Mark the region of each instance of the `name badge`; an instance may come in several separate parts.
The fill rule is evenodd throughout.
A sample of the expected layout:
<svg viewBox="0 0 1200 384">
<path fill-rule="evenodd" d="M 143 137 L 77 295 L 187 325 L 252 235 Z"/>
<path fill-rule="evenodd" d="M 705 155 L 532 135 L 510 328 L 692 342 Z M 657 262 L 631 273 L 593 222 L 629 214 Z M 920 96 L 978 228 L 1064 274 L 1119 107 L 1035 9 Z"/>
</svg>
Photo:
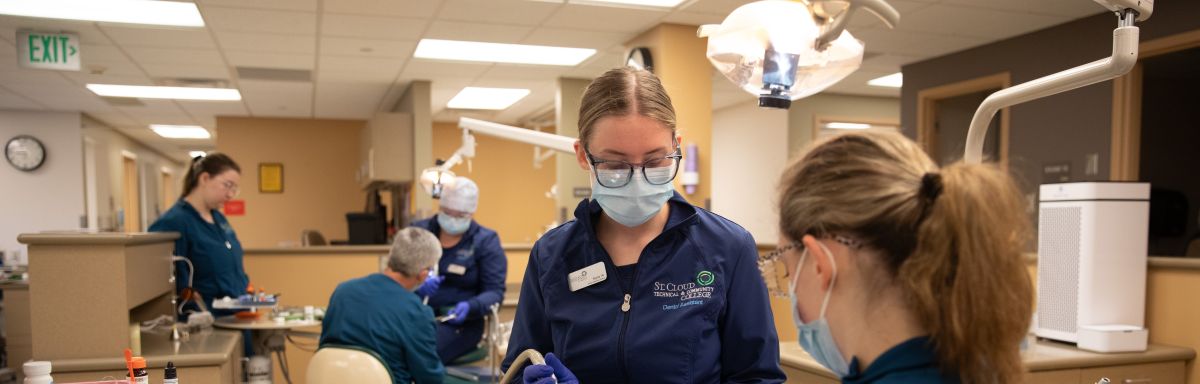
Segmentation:
<svg viewBox="0 0 1200 384">
<path fill-rule="evenodd" d="M 466 271 L 466 267 L 461 265 L 456 264 L 452 264 L 447 267 L 446 272 L 452 274 L 459 275 L 463 275 Z"/>
<path fill-rule="evenodd" d="M 570 291 L 574 292 L 579 290 L 606 280 L 607 276 L 605 266 L 603 262 L 598 262 L 592 265 L 576 271 L 569 274 L 569 287 Z"/>
</svg>

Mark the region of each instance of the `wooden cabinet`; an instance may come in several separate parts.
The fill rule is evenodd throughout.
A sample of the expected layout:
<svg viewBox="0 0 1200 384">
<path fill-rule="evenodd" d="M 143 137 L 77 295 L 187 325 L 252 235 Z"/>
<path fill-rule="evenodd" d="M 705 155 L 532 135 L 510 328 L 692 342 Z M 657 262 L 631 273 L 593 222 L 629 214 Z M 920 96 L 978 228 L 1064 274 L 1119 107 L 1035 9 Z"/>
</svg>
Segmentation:
<svg viewBox="0 0 1200 384">
<path fill-rule="evenodd" d="M 362 185 L 367 185 L 374 181 L 410 181 L 414 179 L 413 131 L 413 115 L 406 113 L 379 113 L 369 120 L 365 129 L 362 134 L 360 161 L 361 160 L 359 180 Z"/>
</svg>

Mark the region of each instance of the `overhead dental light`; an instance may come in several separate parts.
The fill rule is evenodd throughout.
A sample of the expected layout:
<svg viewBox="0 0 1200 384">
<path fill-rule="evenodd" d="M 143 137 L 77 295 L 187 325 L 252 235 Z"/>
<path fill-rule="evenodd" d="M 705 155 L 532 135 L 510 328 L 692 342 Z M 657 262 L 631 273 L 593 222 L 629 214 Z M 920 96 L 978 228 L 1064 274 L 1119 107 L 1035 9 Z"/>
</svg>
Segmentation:
<svg viewBox="0 0 1200 384">
<path fill-rule="evenodd" d="M 891 28 L 899 21 L 900 14 L 883 0 L 813 0 L 807 1 L 763 0 L 743 5 L 736 9 L 719 25 L 703 25 L 698 31 L 698 36 L 708 38 L 707 56 L 714 67 L 728 79 L 744 90 L 759 97 L 759 107 L 787 109 L 793 101 L 819 92 L 838 82 L 856 70 L 861 64 L 865 46 L 845 29 L 848 21 L 858 9 L 864 8 L 882 19 Z M 835 14 L 832 3 L 847 4 Z"/>
<path fill-rule="evenodd" d="M 434 198 L 438 199 L 446 188 L 452 188 L 456 177 L 450 168 L 474 157 L 476 142 L 472 133 L 478 133 L 503 139 L 520 142 L 554 150 L 565 153 L 574 154 L 574 148 L 575 138 L 464 117 L 459 120 L 459 126 L 462 130 L 462 144 L 452 155 L 449 159 L 443 161 L 439 160 L 435 166 L 423 170 L 419 179 L 422 188 Z"/>
</svg>

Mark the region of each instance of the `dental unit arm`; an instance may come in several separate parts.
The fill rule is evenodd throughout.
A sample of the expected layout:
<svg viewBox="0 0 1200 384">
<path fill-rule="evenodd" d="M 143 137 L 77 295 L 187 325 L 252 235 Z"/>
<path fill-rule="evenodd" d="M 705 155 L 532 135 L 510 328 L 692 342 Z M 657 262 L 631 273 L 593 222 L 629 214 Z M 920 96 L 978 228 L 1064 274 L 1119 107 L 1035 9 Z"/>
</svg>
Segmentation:
<svg viewBox="0 0 1200 384">
<path fill-rule="evenodd" d="M 498 383 L 503 384 L 512 383 L 514 378 L 518 379 L 524 370 L 522 369 L 526 362 L 535 365 L 545 365 L 546 363 L 544 356 L 536 350 L 532 349 L 526 349 L 514 359 L 514 360 L 508 371 L 507 371 Z M 520 378 L 515 381 L 520 383 Z"/>
<path fill-rule="evenodd" d="M 443 188 L 452 187 L 453 173 L 449 170 L 466 159 L 474 158 L 476 142 L 473 133 L 481 134 L 528 144 L 574 155 L 574 145 L 576 138 L 543 132 L 470 118 L 461 117 L 458 125 L 462 130 L 462 144 L 449 159 L 439 162 L 436 166 L 423 170 L 420 179 L 421 186 L 435 198 L 439 198 Z"/>
<path fill-rule="evenodd" d="M 989 125 L 995 114 L 999 109 L 1068 91 L 1115 78 L 1128 73 L 1136 63 L 1138 55 L 1139 28 L 1134 25 L 1134 21 L 1144 21 L 1151 15 L 1153 8 L 1153 0 L 1094 0 L 1116 13 L 1119 21 L 1118 26 L 1113 32 L 1113 45 L 1111 57 L 1096 61 L 1001 90 L 994 93 L 986 98 L 979 107 L 972 119 L 968 132 L 964 155 L 964 161 L 968 163 L 981 163 L 983 159 L 983 147 Z"/>
</svg>

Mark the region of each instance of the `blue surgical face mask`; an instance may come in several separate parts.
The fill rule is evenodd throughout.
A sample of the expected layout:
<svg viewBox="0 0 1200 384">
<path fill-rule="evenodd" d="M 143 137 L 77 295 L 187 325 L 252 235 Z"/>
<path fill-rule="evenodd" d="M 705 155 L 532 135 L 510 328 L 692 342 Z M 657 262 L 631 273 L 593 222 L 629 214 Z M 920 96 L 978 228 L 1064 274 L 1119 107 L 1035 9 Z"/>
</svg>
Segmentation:
<svg viewBox="0 0 1200 384">
<path fill-rule="evenodd" d="M 837 347 L 825 316 L 826 311 L 837 276 L 837 269 L 836 264 L 829 249 L 822 244 L 818 243 L 826 255 L 829 255 L 832 268 L 832 274 L 829 288 L 825 296 L 817 319 L 808 323 L 804 323 L 799 314 L 795 289 L 799 275 L 802 270 L 808 254 L 806 249 L 798 264 L 795 273 L 789 285 L 789 296 L 793 312 L 793 319 L 799 332 L 798 341 L 802 348 L 807 352 L 820 364 L 833 372 L 839 377 L 845 377 L 849 375 L 849 365 Z"/>
<path fill-rule="evenodd" d="M 657 185 L 650 184 L 643 176 L 635 172 L 630 181 L 624 186 L 617 188 L 610 188 L 600 185 L 594 176 L 592 182 L 592 198 L 598 202 L 606 214 L 622 225 L 629 227 L 635 227 L 644 223 L 659 212 L 662 208 L 663 204 L 673 196 L 674 192 L 672 183 Z M 668 172 L 671 168 L 652 168 L 643 170 L 643 172 Z M 598 171 L 593 167 L 593 173 Z M 597 172 L 606 172 L 604 169 Z"/>
<path fill-rule="evenodd" d="M 472 220 L 470 217 L 458 218 L 447 215 L 443 212 L 439 212 L 437 216 L 437 220 L 441 230 L 450 235 L 459 235 L 465 233 L 469 228 Z"/>
</svg>

